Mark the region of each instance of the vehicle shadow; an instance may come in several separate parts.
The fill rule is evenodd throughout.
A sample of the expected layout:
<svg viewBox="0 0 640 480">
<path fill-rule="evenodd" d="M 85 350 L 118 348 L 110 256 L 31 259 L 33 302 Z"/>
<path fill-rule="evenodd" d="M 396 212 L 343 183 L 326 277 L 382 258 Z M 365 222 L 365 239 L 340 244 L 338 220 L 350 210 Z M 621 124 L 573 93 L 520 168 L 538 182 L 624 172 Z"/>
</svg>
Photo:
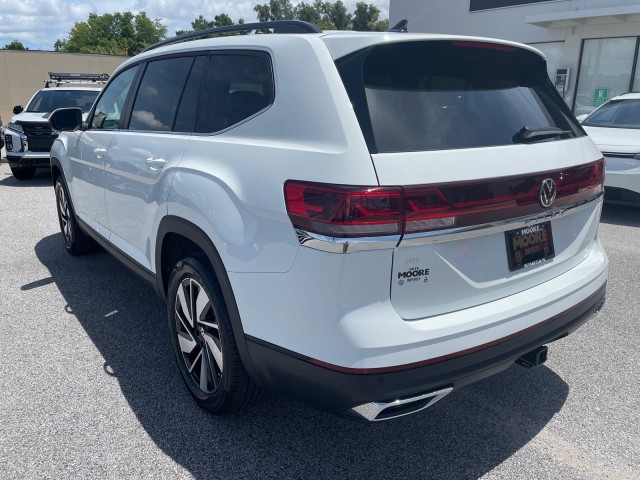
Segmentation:
<svg viewBox="0 0 640 480">
<path fill-rule="evenodd" d="M 640 226 L 640 208 L 605 203 L 603 207 L 601 218 L 601 222 L 609 224 L 625 226 Z"/>
<path fill-rule="evenodd" d="M 66 255 L 59 233 L 42 239 L 35 247 L 36 256 L 50 272 L 51 278 L 67 302 L 66 310 L 74 315 L 105 359 L 104 374 L 117 377 L 123 394 L 145 431 L 161 450 L 196 478 L 324 478 L 442 478 L 475 479 L 492 470 L 533 439 L 562 407 L 568 395 L 568 385 L 558 376 L 545 366 L 534 369 L 514 367 L 500 374 L 454 392 L 429 410 L 391 421 L 369 424 L 357 423 L 315 410 L 282 396 L 268 394 L 262 403 L 240 414 L 221 418 L 208 414 L 197 407 L 183 385 L 171 350 L 165 318 L 165 306 L 149 286 L 104 252 L 80 258 Z M 101 292 L 88 298 L 87 292 Z"/>
<path fill-rule="evenodd" d="M 12 175 L 8 165 L 4 166 L 3 167 L 0 172 L 0 186 L 13 187 L 52 187 L 53 183 L 52 182 L 50 170 L 45 168 L 37 168 L 34 178 L 27 180 L 18 180 Z"/>
</svg>

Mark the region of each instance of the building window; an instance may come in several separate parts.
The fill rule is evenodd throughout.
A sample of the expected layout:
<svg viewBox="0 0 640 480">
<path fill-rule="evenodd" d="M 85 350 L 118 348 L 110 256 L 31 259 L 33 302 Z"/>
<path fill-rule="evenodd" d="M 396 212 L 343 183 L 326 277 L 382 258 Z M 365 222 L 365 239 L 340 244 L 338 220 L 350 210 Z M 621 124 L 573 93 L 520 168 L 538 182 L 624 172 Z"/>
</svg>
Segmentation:
<svg viewBox="0 0 640 480">
<path fill-rule="evenodd" d="M 633 63 L 638 41 L 638 37 L 622 37 L 618 38 L 592 39 L 584 40 L 579 71 L 578 83 L 574 103 L 574 115 L 580 115 L 588 113 L 614 96 L 629 92 L 632 87 Z M 635 85 L 640 86 L 637 73 Z"/>
<path fill-rule="evenodd" d="M 553 0 L 470 0 L 470 11 L 479 11 L 498 8 L 539 3 L 548 2 Z"/>
</svg>

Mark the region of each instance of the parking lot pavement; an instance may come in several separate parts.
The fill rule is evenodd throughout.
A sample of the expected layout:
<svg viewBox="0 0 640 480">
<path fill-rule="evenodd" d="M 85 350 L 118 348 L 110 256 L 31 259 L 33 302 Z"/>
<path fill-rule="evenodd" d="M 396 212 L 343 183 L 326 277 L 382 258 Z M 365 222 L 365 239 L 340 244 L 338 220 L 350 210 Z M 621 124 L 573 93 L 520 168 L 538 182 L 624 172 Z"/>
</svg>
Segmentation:
<svg viewBox="0 0 640 480">
<path fill-rule="evenodd" d="M 53 189 L 47 171 L 41 171 L 33 181 L 16 182 L 6 163 L 0 164 L 0 329 L 0 477 L 4 479 L 180 478 L 312 478 L 387 479 L 392 478 L 521 479 L 640 479 L 640 346 L 638 287 L 640 283 L 640 211 L 606 206 L 599 233 L 611 260 L 607 303 L 600 314 L 575 334 L 550 346 L 548 363 L 532 370 L 515 366 L 498 375 L 454 392 L 428 411 L 380 424 L 359 424 L 329 415 L 276 395 L 269 395 L 261 404 L 241 414 L 225 418 L 214 417 L 197 408 L 181 382 L 168 341 L 164 306 L 150 287 L 105 253 L 73 258 L 64 251 L 56 219 Z"/>
</svg>

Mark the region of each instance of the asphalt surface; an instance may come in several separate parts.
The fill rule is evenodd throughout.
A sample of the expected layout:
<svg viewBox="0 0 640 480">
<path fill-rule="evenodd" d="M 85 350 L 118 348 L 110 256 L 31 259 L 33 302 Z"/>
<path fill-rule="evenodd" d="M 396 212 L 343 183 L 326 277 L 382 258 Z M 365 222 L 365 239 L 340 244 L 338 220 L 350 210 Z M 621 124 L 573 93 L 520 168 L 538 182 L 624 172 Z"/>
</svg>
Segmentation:
<svg viewBox="0 0 640 480">
<path fill-rule="evenodd" d="M 389 422 L 359 424 L 317 411 L 282 396 L 268 395 L 261 404 L 241 414 L 223 419 L 207 414 L 194 404 L 181 380 L 170 349 L 163 306 L 150 287 L 105 253 L 76 258 L 65 253 L 56 218 L 53 188 L 45 170 L 32 181 L 16 182 L 6 164 L 0 164 L 0 479 L 146 479 L 150 478 L 287 479 L 439 479 L 640 479 L 640 307 L 638 289 L 640 282 L 640 210 L 605 206 L 600 233 L 611 262 L 606 306 L 598 316 L 571 336 L 550 346 L 548 363 L 533 370 L 515 366 L 505 372 L 452 393 L 430 410 Z"/>
</svg>

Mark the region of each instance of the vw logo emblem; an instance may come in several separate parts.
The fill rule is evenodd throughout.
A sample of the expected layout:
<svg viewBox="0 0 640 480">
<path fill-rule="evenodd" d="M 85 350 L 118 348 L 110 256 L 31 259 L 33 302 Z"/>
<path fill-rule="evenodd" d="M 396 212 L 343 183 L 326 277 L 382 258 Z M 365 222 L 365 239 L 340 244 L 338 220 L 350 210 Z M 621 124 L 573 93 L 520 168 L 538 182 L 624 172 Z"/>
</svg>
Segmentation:
<svg viewBox="0 0 640 480">
<path fill-rule="evenodd" d="M 543 180 L 540 188 L 539 196 L 539 200 L 541 205 L 546 208 L 550 207 L 554 202 L 556 198 L 557 191 L 555 182 L 552 178 L 548 178 Z"/>
</svg>

